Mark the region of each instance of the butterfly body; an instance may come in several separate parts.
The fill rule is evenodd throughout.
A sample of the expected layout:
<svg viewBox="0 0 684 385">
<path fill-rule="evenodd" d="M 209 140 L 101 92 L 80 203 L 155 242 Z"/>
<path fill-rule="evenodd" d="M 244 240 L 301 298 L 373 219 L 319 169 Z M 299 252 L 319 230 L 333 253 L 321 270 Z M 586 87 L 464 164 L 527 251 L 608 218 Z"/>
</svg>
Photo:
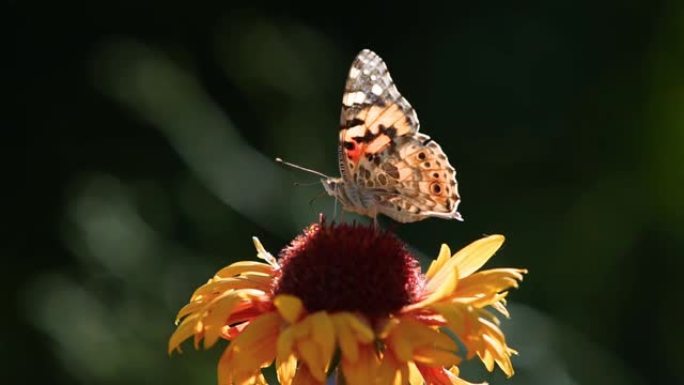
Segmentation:
<svg viewBox="0 0 684 385">
<path fill-rule="evenodd" d="M 322 181 L 327 193 L 331 196 L 335 197 L 342 206 L 343 210 L 351 211 L 363 216 L 376 217 L 377 212 L 374 195 L 350 183 L 345 183 L 342 178 L 327 178 Z"/>
<path fill-rule="evenodd" d="M 419 132 L 419 122 L 414 109 L 400 94 L 390 76 L 385 64 L 379 56 L 370 50 L 363 50 L 358 54 L 351 67 L 345 88 L 340 123 L 338 157 L 341 177 L 321 179 L 326 192 L 337 199 L 345 210 L 374 218 L 380 213 L 400 222 L 414 222 L 430 217 L 463 220 L 457 209 L 460 200 L 454 170 L 440 146 L 427 135 Z"/>
</svg>

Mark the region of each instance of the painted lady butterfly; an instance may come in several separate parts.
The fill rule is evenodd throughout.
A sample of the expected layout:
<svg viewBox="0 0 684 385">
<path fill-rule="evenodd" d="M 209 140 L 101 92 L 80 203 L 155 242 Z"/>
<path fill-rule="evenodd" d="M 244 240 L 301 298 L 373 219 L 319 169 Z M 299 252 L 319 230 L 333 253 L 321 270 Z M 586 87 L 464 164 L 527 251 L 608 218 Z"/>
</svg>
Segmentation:
<svg viewBox="0 0 684 385">
<path fill-rule="evenodd" d="M 457 209 L 460 200 L 454 170 L 440 146 L 428 136 L 419 132 L 419 122 L 415 111 L 397 89 L 383 60 L 373 51 L 366 49 L 359 53 L 351 66 L 343 95 L 338 148 L 340 177 L 334 178 L 323 175 L 322 183 L 327 193 L 337 199 L 346 210 L 374 218 L 382 214 L 402 223 L 419 221 L 429 217 L 463 220 Z M 278 159 L 282 163 L 302 169 L 296 166 Z"/>
</svg>

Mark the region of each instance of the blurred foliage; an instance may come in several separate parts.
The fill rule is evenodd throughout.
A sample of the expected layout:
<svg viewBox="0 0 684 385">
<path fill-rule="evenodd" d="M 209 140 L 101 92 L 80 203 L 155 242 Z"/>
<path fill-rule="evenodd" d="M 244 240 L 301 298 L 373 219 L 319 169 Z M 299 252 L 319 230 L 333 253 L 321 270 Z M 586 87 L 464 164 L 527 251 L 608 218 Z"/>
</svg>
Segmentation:
<svg viewBox="0 0 684 385">
<path fill-rule="evenodd" d="M 201 5 L 181 2 L 103 2 L 88 4 L 12 2 L 9 6 L 14 26 L 17 98 L 27 112 L 24 208 L 14 207 L 27 225 L 25 236 L 15 239 L 21 250 L 4 271 L 9 314 L 3 318 L 3 355 L 12 382 L 114 384 L 214 384 L 218 349 L 197 354 L 189 345 L 182 356 L 166 357 L 166 343 L 175 313 L 195 288 L 219 268 L 235 260 L 254 258 L 249 237 L 256 234 L 273 253 L 321 213 L 334 214 L 330 198 L 313 199 L 323 190 L 312 177 L 276 167 L 271 160 L 275 155 L 335 175 L 336 141 L 341 92 L 349 65 L 360 48 L 372 48 L 385 59 L 399 88 L 417 110 L 424 130 L 440 142 L 458 171 L 465 223 L 432 220 L 392 227 L 424 257 L 433 257 L 442 241 L 459 248 L 482 234 L 504 233 L 509 241 L 491 264 L 525 267 L 531 271 L 521 289 L 512 293 L 512 318 L 504 325 L 520 355 L 514 361 L 519 373 L 510 381 L 469 364 L 466 371 L 493 384 L 612 384 L 678 382 L 684 336 L 675 309 L 681 301 L 676 285 L 684 260 L 684 13 L 678 1 L 589 2 L 413 4 L 407 8 L 391 2 L 337 4 L 337 12 L 326 5 L 261 2 L 249 6 L 220 2 Z M 314 186 L 293 187 L 294 182 L 314 182 Z"/>
</svg>

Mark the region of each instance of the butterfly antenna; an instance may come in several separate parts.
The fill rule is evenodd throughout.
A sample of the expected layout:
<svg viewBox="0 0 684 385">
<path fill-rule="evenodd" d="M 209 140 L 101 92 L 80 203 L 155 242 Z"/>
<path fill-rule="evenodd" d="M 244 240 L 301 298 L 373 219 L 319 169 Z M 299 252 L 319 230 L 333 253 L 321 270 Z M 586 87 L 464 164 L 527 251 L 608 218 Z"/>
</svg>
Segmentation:
<svg viewBox="0 0 684 385">
<path fill-rule="evenodd" d="M 328 178 L 330 179 L 331 177 L 320 172 L 300 166 L 283 160 L 280 158 L 275 158 L 276 162 L 296 169 L 314 174 L 324 178 Z"/>
<path fill-rule="evenodd" d="M 316 181 L 316 182 L 307 183 L 295 182 L 292 184 L 295 186 L 309 186 L 320 185 L 321 182 L 320 181 Z"/>
</svg>

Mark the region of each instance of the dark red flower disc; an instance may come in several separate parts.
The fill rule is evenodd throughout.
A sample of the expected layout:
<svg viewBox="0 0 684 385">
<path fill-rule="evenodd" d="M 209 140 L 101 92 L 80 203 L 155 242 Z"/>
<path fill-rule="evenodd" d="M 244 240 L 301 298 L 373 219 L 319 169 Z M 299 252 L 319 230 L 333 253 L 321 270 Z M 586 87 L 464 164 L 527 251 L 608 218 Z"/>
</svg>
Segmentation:
<svg viewBox="0 0 684 385">
<path fill-rule="evenodd" d="M 290 294 L 300 298 L 309 312 L 324 310 L 331 312 L 338 311 L 357 311 L 371 318 L 382 317 L 398 310 L 415 300 L 423 280 L 418 262 L 408 251 L 403 243 L 392 233 L 369 226 L 342 224 L 327 225 L 322 218 L 320 223 L 311 225 L 287 247 L 282 250 L 279 256 L 280 270 L 274 286 L 274 294 Z"/>
</svg>

